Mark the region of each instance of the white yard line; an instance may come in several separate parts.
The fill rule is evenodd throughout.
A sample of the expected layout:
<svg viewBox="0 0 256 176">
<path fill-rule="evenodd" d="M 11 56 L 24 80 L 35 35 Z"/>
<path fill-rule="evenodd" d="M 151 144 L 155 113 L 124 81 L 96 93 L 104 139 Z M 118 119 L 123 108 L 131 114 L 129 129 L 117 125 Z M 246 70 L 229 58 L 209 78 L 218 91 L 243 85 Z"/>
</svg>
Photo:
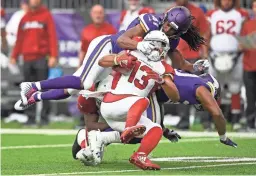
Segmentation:
<svg viewBox="0 0 256 176">
<path fill-rule="evenodd" d="M 18 149 L 23 149 L 40 148 L 58 148 L 69 147 L 73 146 L 70 144 L 46 144 L 48 145 L 43 144 L 41 145 L 32 145 L 16 146 L 7 146 L 1 147 L 1 150 Z M 183 139 L 178 142 L 180 142 L 184 143 L 189 142 L 193 142 L 210 141 L 218 141 L 218 138 L 195 138 L 191 139 Z M 170 141 L 166 140 L 161 140 L 160 143 L 171 143 Z M 124 144 L 112 143 L 114 144 L 110 144 L 113 145 L 122 145 Z"/>
<path fill-rule="evenodd" d="M 256 161 L 256 158 L 241 157 L 164 157 L 162 158 L 153 158 L 150 160 L 154 161 L 177 162 L 181 161 L 184 162 L 202 162 L 206 163 L 217 162 L 231 162 L 229 163 L 236 162 L 245 162 Z"/>
<path fill-rule="evenodd" d="M 76 134 L 78 130 L 69 130 L 51 129 L 0 129 L 0 134 L 33 134 L 52 135 L 74 135 Z M 177 131 L 181 136 L 186 137 L 218 137 L 218 136 L 217 132 L 201 132 L 181 131 Z M 237 132 L 227 132 L 227 135 L 231 137 L 256 138 L 256 133 Z"/>
<path fill-rule="evenodd" d="M 63 173 L 44 174 L 30 175 L 27 176 L 47 176 L 64 175 L 77 175 L 92 174 L 96 174 L 113 173 L 119 173 L 136 172 L 144 172 L 141 170 L 114 170 L 110 171 L 99 171 L 81 172 Z M 256 165 L 256 162 L 250 162 L 246 163 L 231 163 L 219 164 L 199 166 L 189 166 L 179 167 L 165 168 L 161 168 L 161 170 L 182 170 L 186 169 L 203 168 L 212 168 L 216 167 L 231 166 L 251 165 Z"/>
<path fill-rule="evenodd" d="M 69 144 L 54 144 L 56 145 L 52 144 L 54 145 L 33 145 L 17 146 L 11 146 L 1 147 L 1 150 L 12 149 L 25 149 L 40 148 L 59 148 L 66 147 L 70 147 L 73 145 Z"/>
</svg>

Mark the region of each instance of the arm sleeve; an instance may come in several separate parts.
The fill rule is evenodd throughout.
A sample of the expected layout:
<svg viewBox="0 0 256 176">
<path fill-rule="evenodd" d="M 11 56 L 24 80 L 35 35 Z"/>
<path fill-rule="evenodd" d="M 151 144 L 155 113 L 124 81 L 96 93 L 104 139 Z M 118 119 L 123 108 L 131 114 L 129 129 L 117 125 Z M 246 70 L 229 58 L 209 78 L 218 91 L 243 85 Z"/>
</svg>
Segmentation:
<svg viewBox="0 0 256 176">
<path fill-rule="evenodd" d="M 47 30 L 49 37 L 49 42 L 50 52 L 50 56 L 55 57 L 57 57 L 58 53 L 58 45 L 57 40 L 56 27 L 51 14 L 49 13 L 47 28 L 48 32 Z"/>
<path fill-rule="evenodd" d="M 21 22 L 19 24 L 18 30 L 17 37 L 14 48 L 13 49 L 11 56 L 12 58 L 17 59 L 19 54 L 21 53 L 21 49 L 23 41 L 23 34 L 24 36 L 23 32 L 22 27 L 23 22 L 22 21 L 24 20 L 21 20 Z"/>
<path fill-rule="evenodd" d="M 140 24 L 146 33 L 150 31 L 157 30 L 159 30 L 160 25 L 160 21 L 155 15 L 146 13 L 146 14 L 139 15 L 138 20 L 139 18 Z"/>
</svg>

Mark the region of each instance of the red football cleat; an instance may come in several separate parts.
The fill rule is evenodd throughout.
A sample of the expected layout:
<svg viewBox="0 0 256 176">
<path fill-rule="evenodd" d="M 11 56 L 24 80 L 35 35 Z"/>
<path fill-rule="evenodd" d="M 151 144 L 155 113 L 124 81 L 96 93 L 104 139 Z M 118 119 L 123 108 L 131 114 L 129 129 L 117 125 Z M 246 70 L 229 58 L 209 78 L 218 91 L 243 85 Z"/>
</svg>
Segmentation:
<svg viewBox="0 0 256 176">
<path fill-rule="evenodd" d="M 141 152 L 135 152 L 131 157 L 129 160 L 130 162 L 131 163 L 135 165 L 137 167 L 144 170 L 160 170 L 160 166 L 151 162 L 145 153 Z"/>
<path fill-rule="evenodd" d="M 129 141 L 135 137 L 139 136 L 143 134 L 145 132 L 146 128 L 144 125 L 138 125 L 136 126 L 130 127 L 126 129 L 125 129 L 120 138 L 123 144 L 124 143 L 129 143 Z"/>
</svg>

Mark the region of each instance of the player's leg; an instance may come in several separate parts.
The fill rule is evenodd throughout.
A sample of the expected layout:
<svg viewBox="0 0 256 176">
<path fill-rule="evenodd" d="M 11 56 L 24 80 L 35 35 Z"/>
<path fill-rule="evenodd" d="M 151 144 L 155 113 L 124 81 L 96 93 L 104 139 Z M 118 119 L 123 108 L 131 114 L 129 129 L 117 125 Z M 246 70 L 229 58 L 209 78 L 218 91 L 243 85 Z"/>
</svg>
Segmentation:
<svg viewBox="0 0 256 176">
<path fill-rule="evenodd" d="M 231 103 L 231 113 L 232 119 L 233 129 L 239 129 L 241 125 L 239 125 L 239 121 L 241 117 L 241 98 L 240 93 L 243 82 L 243 66 L 241 57 L 238 61 L 238 62 L 230 74 L 228 79 L 228 81 L 229 79 L 228 88 L 231 94 L 232 92 Z"/>
<path fill-rule="evenodd" d="M 149 159 L 148 156 L 154 149 L 158 144 L 161 139 L 162 135 L 162 129 L 160 125 L 152 122 L 148 117 L 144 116 L 142 116 L 139 121 L 137 125 L 142 125 L 142 124 L 146 126 L 146 130 L 143 135 L 144 135 L 143 140 L 142 138 L 140 146 L 138 149 L 131 157 L 130 160 L 131 163 L 140 168 L 144 170 L 159 170 L 160 168 L 161 167 L 156 164 L 152 163 Z"/>
<path fill-rule="evenodd" d="M 87 76 L 92 73 L 91 70 L 94 72 L 96 71 L 92 69 L 93 65 L 95 64 L 100 56 L 100 54 L 104 54 L 102 51 L 108 51 L 106 54 L 110 54 L 109 53 L 109 47 L 111 52 L 112 47 L 110 43 L 110 37 L 108 36 L 102 36 L 95 39 L 91 42 L 86 55 L 84 61 L 83 65 L 77 71 L 74 75 L 69 76 L 65 76 L 47 80 L 45 80 L 37 82 L 25 82 L 21 84 L 21 95 L 24 105 L 26 105 L 29 98 L 34 92 L 42 90 L 57 89 L 65 89 L 69 88 L 74 89 L 81 89 L 85 88 L 83 83 Z M 90 88 L 93 84 L 95 80 L 89 80 L 91 81 L 87 81 L 86 88 Z M 55 98 L 54 94 L 51 94 L 52 99 L 56 99 Z M 107 46 L 108 46 L 105 50 L 103 48 Z M 95 74 L 98 75 L 100 74 Z"/>
<path fill-rule="evenodd" d="M 144 97 L 133 96 L 127 97 L 117 101 L 113 101 L 113 95 L 111 94 L 107 94 L 104 98 L 103 102 L 101 105 L 101 111 L 102 115 L 111 128 L 120 132 L 123 132 L 121 138 L 122 142 L 127 143 L 133 138 L 141 134 L 145 131 L 145 127 L 141 124 L 140 126 L 136 125 L 138 120 L 137 119 L 141 119 L 138 117 L 138 113 L 141 117 L 142 113 L 146 110 L 141 111 L 139 108 L 134 107 L 134 104 L 139 106 L 142 99 L 144 102 Z M 136 122 L 133 126 L 129 127 L 125 126 L 120 126 L 120 125 L 116 123 L 111 123 L 114 122 L 125 122 L 128 117 L 132 117 L 137 118 L 136 120 L 137 121 L 131 121 L 132 123 Z M 134 110 L 135 114 L 129 114 L 129 111 L 131 111 L 131 109 Z M 138 104 L 135 103 L 140 102 Z M 118 107 L 118 112 L 117 110 Z"/>
</svg>

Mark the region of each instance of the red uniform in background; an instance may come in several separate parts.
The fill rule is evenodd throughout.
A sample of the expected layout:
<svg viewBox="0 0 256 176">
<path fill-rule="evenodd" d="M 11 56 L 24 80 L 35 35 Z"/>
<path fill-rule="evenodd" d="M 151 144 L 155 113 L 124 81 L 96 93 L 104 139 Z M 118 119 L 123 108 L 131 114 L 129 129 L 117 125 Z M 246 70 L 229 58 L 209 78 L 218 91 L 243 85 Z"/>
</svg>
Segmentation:
<svg viewBox="0 0 256 176">
<path fill-rule="evenodd" d="M 12 53 L 12 58 L 17 59 L 18 55 L 22 54 L 25 61 L 30 61 L 43 58 L 48 55 L 52 57 L 57 57 L 58 53 L 58 47 L 55 25 L 53 19 L 48 9 L 41 5 L 37 10 L 33 11 L 29 11 L 22 19 L 19 25 L 17 38 L 15 46 Z"/>
<path fill-rule="evenodd" d="M 252 49 L 250 50 L 245 50 L 244 53 L 243 62 L 245 72 L 246 71 L 252 71 L 256 72 L 256 49 Z M 244 23 L 241 33 L 241 36 L 245 36 L 256 32 L 256 19 L 252 19 L 254 20 L 249 20 Z"/>
<path fill-rule="evenodd" d="M 199 28 L 200 34 L 202 35 L 206 34 L 209 30 L 209 25 L 207 19 L 204 14 L 202 10 L 198 7 L 192 4 L 193 3 L 188 3 L 188 5 L 186 6 L 190 11 L 193 17 L 194 15 L 195 19 L 193 22 L 194 25 L 198 28 Z M 194 51 L 190 49 L 188 45 L 185 41 L 181 39 L 177 48 L 181 53 L 185 59 L 199 59 L 200 57 L 200 51 Z"/>
<path fill-rule="evenodd" d="M 116 34 L 115 33 L 117 32 L 115 28 L 110 24 L 106 22 L 105 21 L 102 25 L 98 26 L 94 25 L 95 24 L 90 24 L 83 29 L 81 36 L 81 40 L 82 44 L 81 46 L 81 50 L 86 53 L 90 43 L 93 39 L 102 35 Z"/>
<path fill-rule="evenodd" d="M 256 128 L 255 124 L 256 116 L 256 49 L 249 49 L 251 50 L 246 50 L 244 51 L 243 64 L 244 72 L 243 76 L 246 93 L 247 105 L 246 110 L 247 126 L 254 129 Z M 253 33 L 256 33 L 256 19 L 251 19 L 253 20 L 246 21 L 243 26 L 241 34 L 242 36 L 249 35 Z"/>
</svg>

